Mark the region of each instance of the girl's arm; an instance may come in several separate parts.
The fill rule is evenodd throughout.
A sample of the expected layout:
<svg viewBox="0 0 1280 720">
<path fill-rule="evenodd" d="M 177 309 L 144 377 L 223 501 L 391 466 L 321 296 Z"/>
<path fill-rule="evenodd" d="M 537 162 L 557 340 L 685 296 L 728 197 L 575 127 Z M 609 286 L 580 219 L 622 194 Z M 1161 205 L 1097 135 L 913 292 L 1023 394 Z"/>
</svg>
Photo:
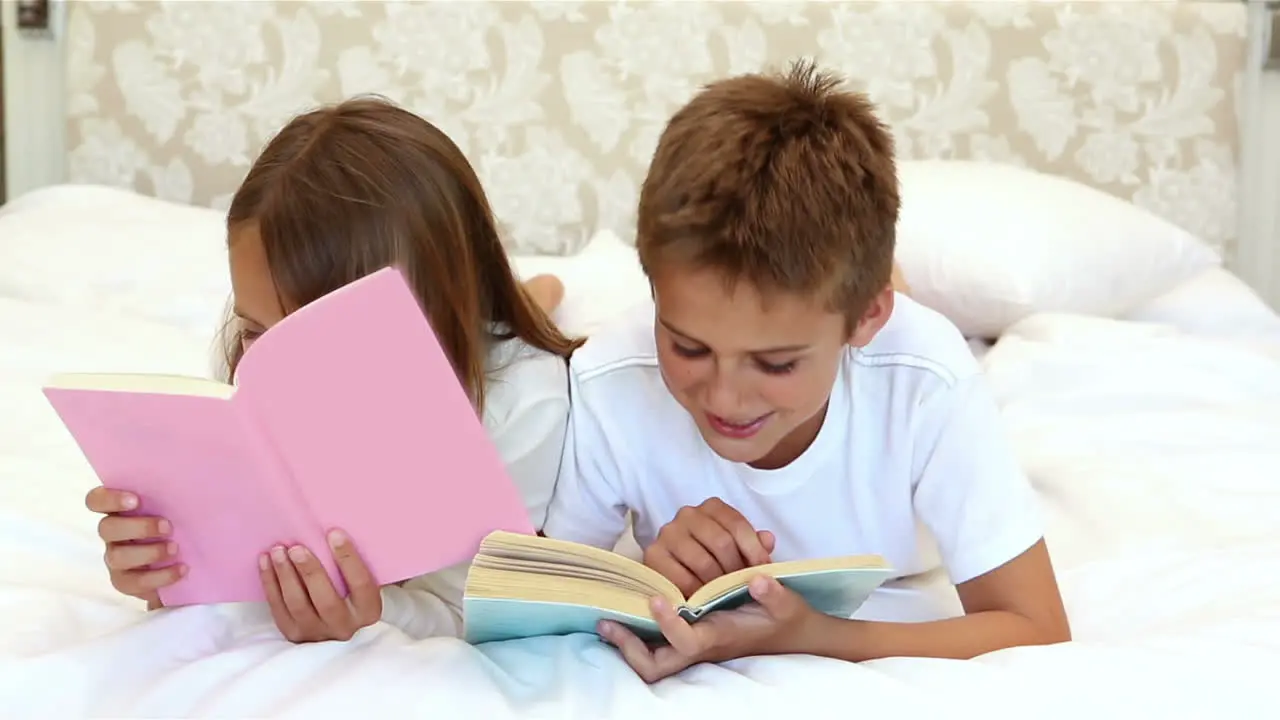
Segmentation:
<svg viewBox="0 0 1280 720">
<path fill-rule="evenodd" d="M 911 295 L 910 287 L 905 278 L 899 265 L 895 262 L 892 267 L 891 283 L 894 290 L 899 293 L 909 296 Z"/>
<path fill-rule="evenodd" d="M 564 297 L 565 289 L 561 280 L 554 275 L 545 274 L 535 276 L 524 282 L 524 288 L 543 312 L 549 314 L 553 313 L 559 306 Z"/>
<path fill-rule="evenodd" d="M 416 587 L 416 581 L 412 580 L 402 584 L 385 586 L 381 589 L 382 607 L 382 621 L 399 629 L 412 639 L 419 640 L 435 637 L 460 637 L 462 630 L 461 608 L 449 603 L 426 587 Z"/>
</svg>

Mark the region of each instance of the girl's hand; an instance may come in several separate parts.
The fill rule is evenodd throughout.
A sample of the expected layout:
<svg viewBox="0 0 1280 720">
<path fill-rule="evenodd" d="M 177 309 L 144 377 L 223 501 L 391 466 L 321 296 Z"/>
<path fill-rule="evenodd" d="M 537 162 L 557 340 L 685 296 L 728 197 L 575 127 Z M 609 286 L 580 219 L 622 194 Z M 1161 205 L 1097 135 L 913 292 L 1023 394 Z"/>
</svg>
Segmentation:
<svg viewBox="0 0 1280 720">
<path fill-rule="evenodd" d="M 358 630 L 380 620 L 382 613 L 381 591 L 349 538 L 339 531 L 330 531 L 328 539 L 338 567 L 348 587 L 348 599 L 339 596 L 323 567 L 312 552 L 301 546 L 273 548 L 271 552 L 260 556 L 260 574 L 272 616 L 278 628 L 285 637 L 295 643 L 351 639 Z"/>
<path fill-rule="evenodd" d="M 112 586 L 123 594 L 144 600 L 151 609 L 162 607 L 157 590 L 175 582 L 186 574 L 186 566 L 181 564 L 153 567 L 174 557 L 178 551 L 176 545 L 167 539 L 172 529 L 167 519 L 151 516 L 127 516 L 119 514 L 138 509 L 139 499 L 135 494 L 98 486 L 86 494 L 85 505 L 91 512 L 105 514 L 98 526 L 98 534 L 105 544 L 104 560 L 109 572 Z"/>
</svg>

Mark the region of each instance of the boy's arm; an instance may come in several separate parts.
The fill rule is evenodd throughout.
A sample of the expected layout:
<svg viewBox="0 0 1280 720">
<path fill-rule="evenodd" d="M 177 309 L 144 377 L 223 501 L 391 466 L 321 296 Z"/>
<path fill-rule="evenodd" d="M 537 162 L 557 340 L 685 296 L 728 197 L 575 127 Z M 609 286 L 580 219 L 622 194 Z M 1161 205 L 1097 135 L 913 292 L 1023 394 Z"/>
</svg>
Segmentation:
<svg viewBox="0 0 1280 720">
<path fill-rule="evenodd" d="M 916 511 L 937 539 L 942 558 L 964 608 L 964 617 L 921 623 L 889 623 L 817 617 L 811 624 L 812 631 L 800 634 L 795 651 L 857 661 L 890 656 L 920 656 L 965 659 L 1007 647 L 1070 641 L 1069 626 L 1043 535 L 1039 502 L 1006 436 L 1002 416 L 981 375 L 973 375 L 928 402 L 917 430 L 914 495 Z"/>
<path fill-rule="evenodd" d="M 956 587 L 966 612 L 964 616 L 928 622 L 908 623 L 849 620 L 817 615 L 805 633 L 797 635 L 795 647 L 786 651 L 843 659 L 856 662 L 887 657 L 920 657 L 966 659 L 1009 647 L 1067 642 L 1072 637 L 1050 564 L 1046 544 L 1041 540 L 1004 566 Z"/>
<path fill-rule="evenodd" d="M 612 416 L 627 410 L 606 402 L 599 402 L 586 391 L 571 370 L 570 375 L 571 398 L 568 427 L 561 456 L 558 476 L 542 530 L 544 536 L 612 550 L 625 530 L 627 509 L 621 490 L 623 484 L 625 439 L 609 429 L 619 427 Z"/>
</svg>

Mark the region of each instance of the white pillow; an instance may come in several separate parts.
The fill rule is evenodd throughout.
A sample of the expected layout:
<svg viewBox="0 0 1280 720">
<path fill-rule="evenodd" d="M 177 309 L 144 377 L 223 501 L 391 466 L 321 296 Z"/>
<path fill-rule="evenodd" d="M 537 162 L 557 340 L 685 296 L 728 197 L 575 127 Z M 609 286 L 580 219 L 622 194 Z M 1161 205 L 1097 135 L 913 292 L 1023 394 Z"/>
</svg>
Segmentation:
<svg viewBox="0 0 1280 720">
<path fill-rule="evenodd" d="M 159 322 L 205 334 L 217 329 L 230 292 L 224 214 L 211 209 L 174 204 L 121 189 L 89 186 L 56 186 L 31 192 L 6 205 L 0 216 L 0 296 L 106 311 Z"/>
<path fill-rule="evenodd" d="M 1189 334 L 1212 337 L 1236 337 L 1261 333 L 1275 334 L 1280 331 L 1280 317 L 1240 278 L 1225 268 L 1213 267 L 1126 313 L 1123 318 L 1133 321 L 1171 325 Z"/>
<path fill-rule="evenodd" d="M 543 273 L 556 275 L 565 284 L 565 297 L 552 317 L 566 334 L 586 337 L 618 314 L 649 296 L 650 286 L 640 266 L 635 248 L 626 244 L 610 231 L 599 231 L 578 254 L 567 256 L 544 256 L 512 255 L 511 260 L 516 273 L 522 280 Z"/>
<path fill-rule="evenodd" d="M 174 204 L 125 190 L 107 187 L 63 185 L 33 191 L 0 208 L 0 296 L 116 313 L 210 335 L 221 324 L 230 292 L 224 214 L 211 209 Z M 649 285 L 639 265 L 636 251 L 609 231 L 597 233 L 580 252 L 571 256 L 511 256 L 516 273 L 524 279 L 540 273 L 553 273 L 565 283 L 566 294 L 554 318 L 569 334 L 587 334 L 649 293 Z"/>
<path fill-rule="evenodd" d="M 995 338 L 1014 323 L 1038 311 L 1115 317 L 1167 291 L 1221 261 L 1215 251 L 1187 231 L 1131 203 L 1104 192 L 1070 180 L 1009 165 L 974 161 L 925 160 L 899 162 L 902 206 L 897 235 L 897 258 L 914 297 L 950 318 L 967 337 Z"/>
</svg>

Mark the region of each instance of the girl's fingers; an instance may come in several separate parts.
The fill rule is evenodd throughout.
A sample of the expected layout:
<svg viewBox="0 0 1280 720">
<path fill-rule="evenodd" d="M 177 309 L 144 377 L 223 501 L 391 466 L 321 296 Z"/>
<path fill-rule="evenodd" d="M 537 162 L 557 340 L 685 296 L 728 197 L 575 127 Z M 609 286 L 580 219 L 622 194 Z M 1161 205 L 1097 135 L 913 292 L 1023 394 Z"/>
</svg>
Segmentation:
<svg viewBox="0 0 1280 720">
<path fill-rule="evenodd" d="M 348 587 L 349 601 L 359 627 L 370 625 L 381 619 L 382 609 L 381 590 L 371 572 L 356 549 L 353 542 L 342 531 L 334 530 L 329 533 L 328 538 L 337 565 Z"/>
<path fill-rule="evenodd" d="M 183 577 L 186 573 L 186 565 L 176 564 L 161 568 L 132 570 L 117 572 L 112 574 L 112 583 L 121 593 L 142 599 L 153 594 L 158 589 L 172 584 Z"/>
<path fill-rule="evenodd" d="M 163 563 L 175 557 L 177 553 L 177 544 L 172 542 L 152 542 L 150 543 L 114 543 L 108 544 L 104 556 L 105 563 L 109 569 L 116 571 L 127 571 Z"/>
<path fill-rule="evenodd" d="M 149 592 L 173 584 L 186 575 L 187 571 L 187 566 L 183 564 L 174 564 L 162 568 L 134 571 L 130 572 L 131 582 L 135 583 L 141 592 Z"/>
<path fill-rule="evenodd" d="M 163 518 L 151 516 L 131 516 L 107 515 L 100 520 L 98 526 L 98 535 L 104 541 L 110 543 L 157 539 L 167 537 L 172 529 L 170 523 Z"/>
<path fill-rule="evenodd" d="M 114 490 L 99 486 L 86 493 L 85 504 L 90 511 L 97 513 L 116 513 L 133 511 L 139 507 L 139 500 L 137 496 L 126 491 Z"/>
<path fill-rule="evenodd" d="M 271 558 L 267 553 L 259 556 L 260 577 L 271 615 L 277 627 L 286 638 L 295 642 L 299 640 L 299 628 L 286 605 L 280 585 Z"/>
<path fill-rule="evenodd" d="M 335 589 L 326 571 L 317 558 L 303 546 L 295 546 L 288 549 L 288 556 L 313 608 L 320 620 L 327 628 L 329 636 L 342 640 L 349 639 L 355 630 L 351 609 Z"/>
<path fill-rule="evenodd" d="M 284 605 L 296 624 L 305 631 L 317 627 L 321 622 L 318 614 L 312 604 L 308 593 L 286 551 L 283 547 L 275 547 L 271 552 L 271 562 L 280 590 Z"/>
</svg>

